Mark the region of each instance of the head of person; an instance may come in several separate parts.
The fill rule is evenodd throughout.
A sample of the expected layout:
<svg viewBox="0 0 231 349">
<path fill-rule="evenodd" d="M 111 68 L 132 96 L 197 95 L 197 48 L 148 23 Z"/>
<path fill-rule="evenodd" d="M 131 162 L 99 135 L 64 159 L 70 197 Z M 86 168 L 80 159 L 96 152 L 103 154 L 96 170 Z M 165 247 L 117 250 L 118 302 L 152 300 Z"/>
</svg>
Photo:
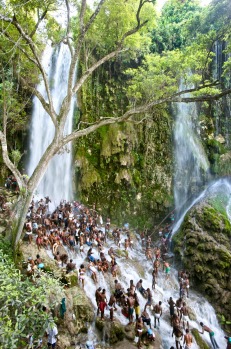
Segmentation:
<svg viewBox="0 0 231 349">
<path fill-rule="evenodd" d="M 70 263 L 74 262 L 72 261 L 74 260 L 70 259 Z"/>
<path fill-rule="evenodd" d="M 204 326 L 203 322 L 200 322 L 200 325 L 203 327 Z"/>
<path fill-rule="evenodd" d="M 186 329 L 186 334 L 190 333 L 189 332 L 189 329 L 187 327 Z"/>
<path fill-rule="evenodd" d="M 163 304 L 161 303 L 163 302 L 159 301 L 159 305 Z"/>
</svg>

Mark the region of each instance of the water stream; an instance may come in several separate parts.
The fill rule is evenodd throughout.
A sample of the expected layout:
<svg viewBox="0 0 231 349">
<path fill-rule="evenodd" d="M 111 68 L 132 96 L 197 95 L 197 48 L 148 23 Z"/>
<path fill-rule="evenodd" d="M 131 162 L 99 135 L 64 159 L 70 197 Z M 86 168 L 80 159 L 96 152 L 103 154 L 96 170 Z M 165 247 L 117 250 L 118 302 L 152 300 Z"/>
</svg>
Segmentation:
<svg viewBox="0 0 231 349">
<path fill-rule="evenodd" d="M 179 291 L 178 274 L 172 263 L 170 279 L 166 279 L 165 273 L 160 269 L 159 275 L 157 281 L 156 289 L 152 291 L 154 304 L 162 300 L 163 314 L 161 320 L 160 327 L 154 330 L 156 334 L 159 333 L 162 339 L 162 349 L 168 349 L 176 344 L 172 334 L 172 328 L 170 325 L 169 308 L 167 302 L 171 296 L 176 301 L 179 297 Z M 152 268 L 152 262 L 146 259 L 139 236 L 137 234 L 134 239 L 134 248 L 129 250 L 129 259 L 122 257 L 116 259 L 119 267 L 120 273 L 118 277 L 125 291 L 129 286 L 130 279 L 136 284 L 142 277 L 144 288 L 151 288 L 152 280 L 151 274 Z M 200 328 L 199 322 L 202 321 L 214 330 L 216 334 L 216 338 L 221 348 L 225 348 L 224 334 L 219 325 L 213 308 L 204 297 L 194 291 L 190 290 L 189 298 L 186 299 L 187 305 L 194 311 L 197 321 L 190 321 L 190 328 Z M 106 294 L 108 299 L 113 291 L 115 278 L 111 276 L 110 272 L 105 274 L 97 272 L 98 280 L 97 284 L 95 284 L 87 271 L 85 281 L 85 291 L 89 299 L 92 302 L 96 313 L 95 291 L 99 286 L 106 289 Z M 78 267 L 83 263 L 83 259 L 78 250 L 74 252 L 68 252 L 71 259 L 72 257 Z M 115 318 L 119 320 L 124 325 L 128 324 L 128 319 L 124 317 L 119 306 L 115 312 Z M 110 257 L 106 253 L 111 246 L 116 250 L 117 247 L 112 239 L 109 239 L 105 247 L 105 256 L 110 261 Z M 104 337 L 98 338 L 96 334 L 94 335 L 91 330 L 91 339 L 95 344 L 100 343 L 106 345 Z M 142 295 L 138 293 L 141 311 L 143 310 L 146 302 Z M 154 319 L 152 310 L 148 309 L 151 319 L 152 328 L 154 328 Z M 225 183 L 220 183 L 214 186 L 215 192 L 221 184 L 225 190 L 227 188 Z M 97 249 L 93 247 L 93 256 L 99 259 L 99 254 Z M 209 336 L 205 334 L 203 337 L 209 344 Z M 89 247 L 85 245 L 84 252 L 84 258 Z M 194 341 L 192 349 L 199 348 Z M 125 233 L 122 237 L 123 244 L 126 237 Z M 109 312 L 106 310 L 105 314 L 109 319 Z M 229 183 L 229 189 L 231 194 L 231 186 Z M 86 261 L 84 266 L 88 267 Z"/>
<path fill-rule="evenodd" d="M 70 200 L 73 196 L 72 173 L 71 164 L 72 166 L 72 157 L 71 144 L 68 144 L 63 151 L 52 159 L 46 172 L 40 183 L 36 193 L 40 197 L 49 196 L 56 207 L 62 199 Z M 67 88 L 68 71 L 70 64 L 70 53 L 67 45 L 61 44 L 59 47 L 53 48 L 49 45 L 45 49 L 42 62 L 49 80 L 54 107 L 57 114 L 60 109 L 61 103 L 66 94 Z M 33 172 L 44 152 L 54 137 L 54 125 L 38 99 L 34 96 L 33 103 L 32 120 L 31 125 L 29 151 L 29 160 L 27 168 L 28 175 L 31 176 Z M 75 101 L 73 99 L 70 111 L 65 125 L 64 134 L 70 133 L 72 129 L 72 123 Z M 44 83 L 41 81 L 38 87 L 39 92 L 47 99 Z"/>
<path fill-rule="evenodd" d="M 189 205 L 193 197 L 198 195 L 201 191 L 206 182 L 207 183 L 210 176 L 209 171 L 209 162 L 200 139 L 198 123 L 198 115 L 196 105 L 196 103 L 176 103 L 175 106 L 174 144 L 174 159 L 175 163 L 174 178 L 174 198 L 177 217 L 179 217 L 182 213 Z M 179 90 L 186 88 L 182 85 Z"/>
</svg>

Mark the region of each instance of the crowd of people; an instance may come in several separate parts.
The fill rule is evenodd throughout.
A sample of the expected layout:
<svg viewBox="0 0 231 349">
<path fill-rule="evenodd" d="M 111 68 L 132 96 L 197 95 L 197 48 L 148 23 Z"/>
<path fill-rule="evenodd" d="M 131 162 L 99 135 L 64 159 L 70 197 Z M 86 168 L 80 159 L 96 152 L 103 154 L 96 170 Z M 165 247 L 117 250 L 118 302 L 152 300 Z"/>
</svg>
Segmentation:
<svg viewBox="0 0 231 349">
<path fill-rule="evenodd" d="M 160 320 L 163 314 L 162 301 L 154 302 L 152 293 L 158 283 L 159 275 L 165 273 L 165 278 L 168 279 L 171 271 L 171 266 L 167 258 L 171 241 L 171 226 L 167 225 L 163 228 L 157 245 L 153 246 L 151 236 L 144 231 L 140 233 L 139 239 L 147 259 L 152 265 L 152 283 L 149 288 L 144 288 L 142 279 L 136 281 L 130 280 L 129 288 L 125 290 L 119 280 L 116 247 L 105 248 L 108 240 L 114 240 L 115 246 L 124 251 L 124 258 L 129 259 L 129 251 L 133 249 L 134 243 L 134 238 L 128 229 L 112 228 L 110 218 L 106 218 L 105 226 L 103 226 L 102 216 L 97 213 L 94 206 L 90 209 L 78 202 L 71 202 L 62 201 L 51 214 L 48 206 L 51 202 L 48 196 L 36 202 L 32 200 L 25 224 L 25 233 L 28 238 L 28 244 L 35 240 L 38 250 L 36 258 L 29 258 L 27 272 L 29 277 L 37 270 L 44 269 L 44 262 L 40 257 L 39 252 L 42 248 L 51 250 L 57 265 L 65 270 L 65 273 L 77 272 L 80 286 L 84 288 L 86 276 L 90 276 L 94 281 L 96 289 L 95 293 L 96 311 L 102 321 L 106 321 L 105 309 L 109 309 L 109 321 L 114 322 L 115 313 L 119 307 L 122 313 L 128 320 L 127 325 L 135 326 L 135 341 L 140 349 L 143 344 L 155 342 L 155 329 L 160 328 Z M 175 302 L 171 296 L 168 303 L 170 313 L 169 320 L 172 327 L 172 334 L 175 338 L 176 349 L 181 349 L 184 345 L 185 349 L 191 348 L 193 340 L 190 330 L 189 309 L 187 305 L 187 299 L 189 295 L 190 274 L 186 271 L 181 269 L 178 276 L 179 280 L 179 297 Z M 98 284 L 98 273 L 109 273 L 114 279 L 114 289 L 108 296 L 105 289 Z M 201 323 L 203 333 L 208 331 L 213 349 L 218 348 L 213 331 L 207 326 Z M 68 250 L 81 256 L 82 262 L 78 267 L 68 255 Z M 141 297 L 145 298 L 145 307 L 141 309 Z M 93 252 L 98 249 L 98 256 Z M 152 314 L 154 320 L 152 325 Z"/>
</svg>

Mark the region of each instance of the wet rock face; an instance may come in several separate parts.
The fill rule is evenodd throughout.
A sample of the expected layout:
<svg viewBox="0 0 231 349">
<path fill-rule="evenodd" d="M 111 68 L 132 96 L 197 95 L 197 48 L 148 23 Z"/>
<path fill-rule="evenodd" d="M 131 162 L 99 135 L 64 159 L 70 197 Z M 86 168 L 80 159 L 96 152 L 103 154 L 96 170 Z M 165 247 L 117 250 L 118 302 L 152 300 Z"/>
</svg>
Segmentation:
<svg viewBox="0 0 231 349">
<path fill-rule="evenodd" d="M 112 345 L 123 340 L 125 337 L 124 326 L 117 321 L 112 322 L 104 321 L 106 322 L 103 321 L 99 318 L 97 318 L 96 321 L 96 328 L 101 332 L 105 333 L 105 341 Z"/>
<path fill-rule="evenodd" d="M 194 287 L 196 287 L 205 294 L 218 313 L 224 315 L 226 320 L 230 320 L 231 306 L 231 226 L 225 211 L 225 202 L 222 203 L 222 199 L 217 197 L 199 204 L 190 211 L 186 217 L 179 232 L 174 237 L 174 251 L 178 257 L 182 260 L 184 268 L 190 271 Z"/>
</svg>

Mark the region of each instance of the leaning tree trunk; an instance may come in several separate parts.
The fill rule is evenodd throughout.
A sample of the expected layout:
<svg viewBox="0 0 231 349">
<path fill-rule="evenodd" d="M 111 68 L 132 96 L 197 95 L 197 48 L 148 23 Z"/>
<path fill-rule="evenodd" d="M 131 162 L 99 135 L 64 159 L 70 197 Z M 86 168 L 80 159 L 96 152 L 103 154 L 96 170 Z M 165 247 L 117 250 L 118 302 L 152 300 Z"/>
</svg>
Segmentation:
<svg viewBox="0 0 231 349">
<path fill-rule="evenodd" d="M 40 160 L 38 164 L 28 182 L 26 192 L 24 196 L 22 195 L 20 204 L 18 208 L 16 208 L 15 217 L 16 220 L 13 236 L 14 249 L 16 249 L 22 235 L 25 222 L 27 213 L 34 193 L 38 186 L 46 171 L 51 159 L 60 147 L 61 141 L 60 133 L 63 132 L 59 129 L 58 129 L 54 138 L 51 144 L 50 144 Z"/>
<path fill-rule="evenodd" d="M 16 249 L 19 241 L 22 235 L 25 222 L 29 207 L 32 200 L 33 194 L 33 192 L 29 191 L 28 190 L 26 194 L 21 196 L 15 208 L 14 222 L 12 222 L 12 238 L 15 251 Z"/>
</svg>

